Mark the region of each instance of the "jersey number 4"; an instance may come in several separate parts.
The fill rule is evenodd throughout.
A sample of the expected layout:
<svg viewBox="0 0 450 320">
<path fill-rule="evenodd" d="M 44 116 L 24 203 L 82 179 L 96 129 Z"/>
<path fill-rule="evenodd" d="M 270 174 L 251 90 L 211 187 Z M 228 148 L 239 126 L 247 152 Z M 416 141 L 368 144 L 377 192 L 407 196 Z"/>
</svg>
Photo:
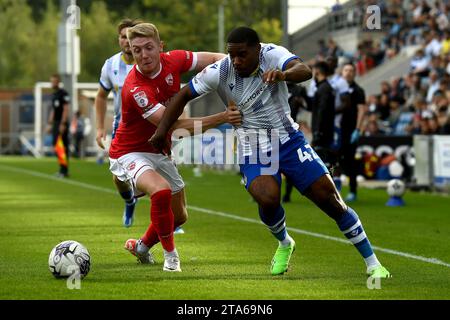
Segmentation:
<svg viewBox="0 0 450 320">
<path fill-rule="evenodd" d="M 302 163 L 306 161 L 306 160 L 311 161 L 314 159 L 319 159 L 319 157 L 309 144 L 305 144 L 303 148 L 305 149 L 303 151 L 300 147 L 297 151 L 299 158 L 299 159 Z"/>
</svg>

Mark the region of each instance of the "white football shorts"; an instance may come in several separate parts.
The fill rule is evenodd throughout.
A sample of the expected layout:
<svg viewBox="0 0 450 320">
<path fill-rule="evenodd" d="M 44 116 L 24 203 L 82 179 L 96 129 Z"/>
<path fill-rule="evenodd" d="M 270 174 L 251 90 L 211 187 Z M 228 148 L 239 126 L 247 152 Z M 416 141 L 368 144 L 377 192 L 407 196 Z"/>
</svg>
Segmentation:
<svg viewBox="0 0 450 320">
<path fill-rule="evenodd" d="M 117 159 L 109 159 L 110 163 L 110 170 L 112 174 L 116 176 L 119 180 L 130 183 L 135 191 L 136 196 L 143 193 L 141 192 L 137 192 L 136 184 L 137 180 L 142 173 L 148 170 L 153 170 L 159 173 L 162 177 L 166 179 L 170 185 L 173 194 L 177 193 L 182 190 L 185 186 L 184 182 L 177 169 L 174 161 L 162 154 L 147 153 L 139 152 L 134 152 L 122 156 Z"/>
</svg>

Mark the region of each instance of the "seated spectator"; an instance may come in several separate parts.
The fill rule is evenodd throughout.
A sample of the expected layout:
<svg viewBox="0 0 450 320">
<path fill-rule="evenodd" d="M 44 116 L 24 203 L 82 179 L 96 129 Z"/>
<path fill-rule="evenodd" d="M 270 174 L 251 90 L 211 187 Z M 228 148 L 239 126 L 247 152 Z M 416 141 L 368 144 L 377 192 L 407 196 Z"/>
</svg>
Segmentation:
<svg viewBox="0 0 450 320">
<path fill-rule="evenodd" d="M 385 132 L 379 127 L 379 123 L 378 120 L 370 119 L 369 121 L 368 119 L 366 126 L 363 128 L 362 133 L 363 136 L 368 136 L 366 137 L 374 136 L 385 135 Z"/>
<path fill-rule="evenodd" d="M 450 53 L 450 30 L 448 29 L 446 29 L 444 33 L 443 38 L 441 44 L 441 55 L 445 55 L 444 56 Z"/>
<path fill-rule="evenodd" d="M 397 124 L 401 116 L 401 115 L 404 111 L 402 104 L 404 103 L 404 99 L 400 97 L 394 97 L 390 100 L 389 105 L 390 112 L 389 113 L 389 117 L 387 118 L 388 124 L 391 130 L 391 132 L 394 132 L 396 124 Z"/>
<path fill-rule="evenodd" d="M 446 135 L 450 134 L 450 118 L 448 110 L 448 106 L 440 106 L 437 113 L 438 133 Z"/>
<path fill-rule="evenodd" d="M 440 89 L 439 88 L 440 84 L 439 77 L 438 73 L 434 69 L 430 71 L 429 76 L 429 84 L 427 93 L 426 97 L 426 101 L 427 103 L 431 103 L 435 92 Z"/>
<path fill-rule="evenodd" d="M 373 60 L 374 61 L 374 65 L 375 67 L 383 63 L 385 56 L 385 50 L 382 49 L 381 44 L 380 42 L 376 42 L 371 48 L 369 54 Z"/>
<path fill-rule="evenodd" d="M 418 49 L 412 58 L 410 64 L 410 69 L 412 73 L 416 74 L 420 77 L 424 77 L 428 75 L 429 69 L 429 65 L 430 59 L 425 55 L 424 50 L 420 49 Z"/>
<path fill-rule="evenodd" d="M 389 99 L 389 95 L 385 93 L 384 93 L 380 95 L 379 99 L 379 103 L 377 106 L 377 112 L 381 120 L 387 120 L 390 114 L 390 108 L 389 104 L 390 100 Z"/>
<path fill-rule="evenodd" d="M 394 124 L 394 128 L 392 133 L 395 135 L 399 135 L 403 136 L 407 135 L 411 135 L 413 131 L 414 116 L 415 116 L 414 112 L 410 109 L 404 106 L 403 111 L 401 111 L 396 123 Z"/>
<path fill-rule="evenodd" d="M 429 57 L 430 59 L 434 56 L 438 56 L 440 54 L 441 50 L 441 44 L 438 36 L 434 30 L 432 30 L 425 34 L 425 55 Z"/>
</svg>

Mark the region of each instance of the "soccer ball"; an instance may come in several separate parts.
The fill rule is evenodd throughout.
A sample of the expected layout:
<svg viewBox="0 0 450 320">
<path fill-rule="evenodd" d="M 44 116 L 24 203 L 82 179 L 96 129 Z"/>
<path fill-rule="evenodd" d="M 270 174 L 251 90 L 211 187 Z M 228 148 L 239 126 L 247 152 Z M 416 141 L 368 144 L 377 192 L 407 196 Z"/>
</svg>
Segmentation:
<svg viewBox="0 0 450 320">
<path fill-rule="evenodd" d="M 89 252 L 83 245 L 76 241 L 68 240 L 60 243 L 55 246 L 50 253 L 48 262 L 50 272 L 57 278 L 61 278 L 68 277 L 74 274 L 79 274 L 80 278 L 83 278 L 89 273 L 91 260 Z"/>
<path fill-rule="evenodd" d="M 391 179 L 387 184 L 387 192 L 390 197 L 402 197 L 405 192 L 405 186 L 404 182 L 398 179 Z"/>
</svg>

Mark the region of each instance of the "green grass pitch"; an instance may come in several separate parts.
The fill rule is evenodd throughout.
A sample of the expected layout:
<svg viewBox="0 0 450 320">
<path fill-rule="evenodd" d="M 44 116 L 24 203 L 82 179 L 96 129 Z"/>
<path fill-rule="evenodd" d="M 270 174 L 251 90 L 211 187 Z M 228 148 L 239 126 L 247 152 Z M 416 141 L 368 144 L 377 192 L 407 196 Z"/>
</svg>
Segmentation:
<svg viewBox="0 0 450 320">
<path fill-rule="evenodd" d="M 139 265 L 131 255 L 122 248 L 128 238 L 138 238 L 147 227 L 149 220 L 149 201 L 141 199 L 137 206 L 135 225 L 127 230 L 121 226 L 122 201 L 114 191 L 107 165 L 100 166 L 91 161 L 71 160 L 71 178 L 67 180 L 52 178 L 57 166 L 54 157 L 40 160 L 16 157 L 1 157 L 0 163 L 0 299 L 253 299 L 450 299 L 450 197 L 408 192 L 405 196 L 406 208 L 385 208 L 387 197 L 383 190 L 360 189 L 359 200 L 352 206 L 358 213 L 380 260 L 393 273 L 393 278 L 381 281 L 381 289 L 368 290 L 366 282 L 365 265 L 354 247 L 335 239 L 344 239 L 333 221 L 297 193 L 293 198 L 293 202 L 285 206 L 290 233 L 297 243 L 297 249 L 293 256 L 289 272 L 282 276 L 272 277 L 269 271 L 270 261 L 278 243 L 259 221 L 256 205 L 244 189 L 237 174 L 211 171 L 205 172 L 203 178 L 193 177 L 191 168 L 180 168 L 185 180 L 190 217 L 184 228 L 186 232 L 175 237 L 184 272 L 174 274 L 162 272 L 162 250 L 159 244 L 155 251 L 157 265 Z M 47 269 L 48 256 L 53 246 L 64 240 L 76 240 L 84 244 L 91 254 L 92 264 L 90 274 L 82 281 L 80 290 L 69 290 L 64 280 L 55 279 Z"/>
</svg>

